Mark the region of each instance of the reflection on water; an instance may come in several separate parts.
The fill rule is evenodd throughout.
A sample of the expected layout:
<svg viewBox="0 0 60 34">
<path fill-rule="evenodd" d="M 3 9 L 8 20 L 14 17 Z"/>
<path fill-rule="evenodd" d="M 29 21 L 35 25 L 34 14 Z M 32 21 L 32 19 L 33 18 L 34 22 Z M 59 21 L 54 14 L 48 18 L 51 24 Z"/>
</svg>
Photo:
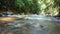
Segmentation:
<svg viewBox="0 0 60 34">
<path fill-rule="evenodd" d="M 0 34 L 52 34 L 53 30 L 55 29 L 55 25 L 51 22 L 49 21 L 52 19 L 49 19 L 43 16 L 32 15 L 31 17 L 31 15 L 29 16 L 25 15 L 24 17 L 25 17 L 29 20 L 17 20 L 10 23 L 8 23 L 8 25 L 4 27 L 0 27 Z M 19 18 L 20 18 L 20 17 L 19 16 Z"/>
</svg>

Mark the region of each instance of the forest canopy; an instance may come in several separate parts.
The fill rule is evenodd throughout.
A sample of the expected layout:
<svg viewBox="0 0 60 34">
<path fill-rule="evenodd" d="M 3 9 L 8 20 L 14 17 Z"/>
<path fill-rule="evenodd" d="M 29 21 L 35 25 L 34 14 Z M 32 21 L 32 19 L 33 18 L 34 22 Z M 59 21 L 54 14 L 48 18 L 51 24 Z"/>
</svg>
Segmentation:
<svg viewBox="0 0 60 34">
<path fill-rule="evenodd" d="M 3 11 L 12 10 L 12 12 L 17 13 L 24 13 L 22 12 L 26 13 L 37 14 L 48 14 L 55 15 L 59 13 L 60 9 L 59 6 L 60 8 L 60 1 L 59 3 L 60 0 L 0 0 L 0 11 L 5 10 Z"/>
</svg>

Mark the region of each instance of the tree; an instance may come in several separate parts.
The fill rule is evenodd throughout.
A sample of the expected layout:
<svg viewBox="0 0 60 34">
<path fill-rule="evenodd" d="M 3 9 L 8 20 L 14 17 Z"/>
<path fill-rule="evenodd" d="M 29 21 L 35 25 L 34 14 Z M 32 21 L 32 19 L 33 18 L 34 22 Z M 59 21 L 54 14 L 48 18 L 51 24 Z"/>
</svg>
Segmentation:
<svg viewBox="0 0 60 34">
<path fill-rule="evenodd" d="M 39 9 L 38 0 L 16 0 L 15 4 L 17 8 L 17 10 L 19 10 L 21 12 L 28 12 L 33 13 L 36 14 L 34 13 L 39 14 L 40 9 L 39 11 Z"/>
<path fill-rule="evenodd" d="M 55 0 L 55 2 L 53 3 L 55 3 L 54 7 L 57 7 L 58 11 L 58 14 L 54 17 L 60 17 L 60 0 Z"/>
<path fill-rule="evenodd" d="M 53 15 L 56 13 L 57 13 L 58 9 L 55 9 L 59 7 L 60 7 L 60 3 L 59 0 L 0 0 L 1 4 L 0 2 L 0 9 L 3 9 L 1 10 L 6 9 L 3 11 L 8 10 L 12 10 L 13 11 L 14 9 L 15 13 L 24 13 L 22 12 L 27 13 L 29 13 L 27 12 L 34 14 L 39 14 L 43 12 L 46 14 L 47 13 L 49 13 Z M 60 9 L 59 8 L 59 10 L 60 10 Z M 59 11 L 59 13 L 60 13 L 60 12 Z"/>
</svg>

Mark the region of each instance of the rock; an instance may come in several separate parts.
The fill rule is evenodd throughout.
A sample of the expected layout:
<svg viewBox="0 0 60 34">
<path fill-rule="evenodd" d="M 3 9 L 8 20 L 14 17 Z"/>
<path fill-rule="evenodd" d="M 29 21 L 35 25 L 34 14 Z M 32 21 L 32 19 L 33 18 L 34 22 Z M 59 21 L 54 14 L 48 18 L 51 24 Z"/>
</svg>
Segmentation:
<svg viewBox="0 0 60 34">
<path fill-rule="evenodd" d="M 18 18 L 12 17 L 0 17 L 0 21 L 3 22 L 11 22 L 16 20 Z"/>
<path fill-rule="evenodd" d="M 18 20 L 27 20 L 27 18 L 25 17 L 21 17 L 23 18 L 19 18 Z"/>
</svg>

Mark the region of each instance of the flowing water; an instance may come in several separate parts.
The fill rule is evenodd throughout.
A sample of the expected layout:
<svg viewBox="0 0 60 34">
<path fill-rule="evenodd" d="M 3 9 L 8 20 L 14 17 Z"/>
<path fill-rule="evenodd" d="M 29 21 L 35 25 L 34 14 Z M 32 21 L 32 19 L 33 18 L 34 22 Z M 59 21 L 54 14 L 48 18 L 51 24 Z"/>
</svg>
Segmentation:
<svg viewBox="0 0 60 34">
<path fill-rule="evenodd" d="M 8 26 L 1 28 L 0 29 L 0 34 L 56 34 L 54 32 L 56 28 L 55 24 L 51 22 L 51 19 L 44 16 L 38 15 L 28 15 L 30 16 L 26 15 L 21 15 L 16 17 L 21 18 L 22 16 L 27 18 L 27 20 L 18 20 L 11 22 L 13 23 L 8 23 Z"/>
</svg>

